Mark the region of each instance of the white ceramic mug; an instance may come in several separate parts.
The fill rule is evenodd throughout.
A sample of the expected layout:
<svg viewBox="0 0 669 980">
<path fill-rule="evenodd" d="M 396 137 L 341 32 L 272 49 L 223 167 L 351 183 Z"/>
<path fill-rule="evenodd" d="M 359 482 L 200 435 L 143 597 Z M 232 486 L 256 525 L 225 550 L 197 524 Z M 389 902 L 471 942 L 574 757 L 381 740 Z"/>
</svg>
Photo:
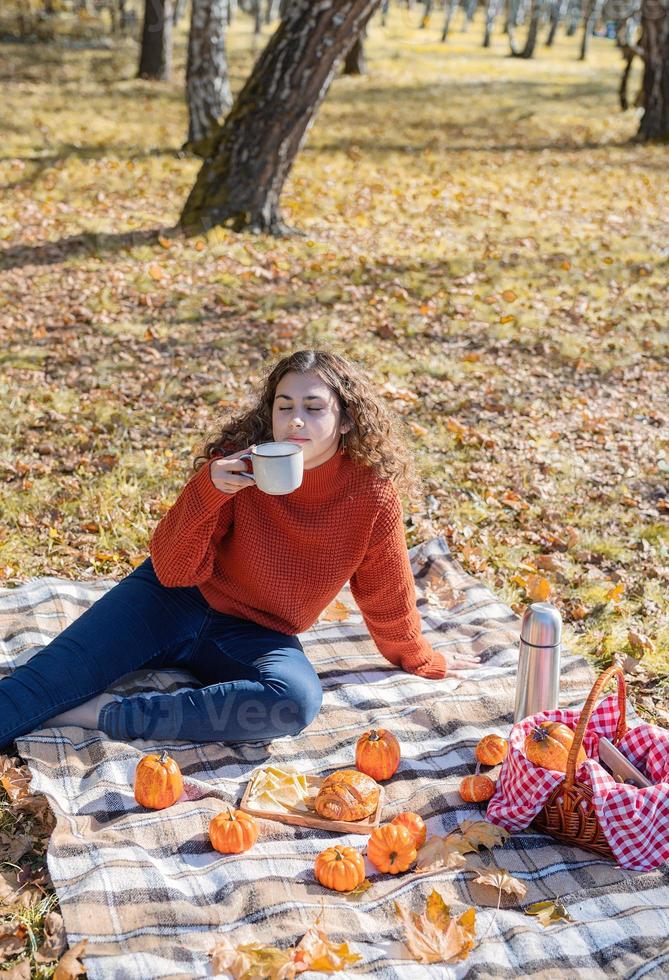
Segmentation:
<svg viewBox="0 0 669 980">
<path fill-rule="evenodd" d="M 303 452 L 301 446 L 290 442 L 267 442 L 255 446 L 250 452 L 237 458 L 244 460 L 249 459 L 254 472 L 240 474 L 254 480 L 258 488 L 267 494 L 278 495 L 291 493 L 301 485 L 303 477 Z"/>
</svg>

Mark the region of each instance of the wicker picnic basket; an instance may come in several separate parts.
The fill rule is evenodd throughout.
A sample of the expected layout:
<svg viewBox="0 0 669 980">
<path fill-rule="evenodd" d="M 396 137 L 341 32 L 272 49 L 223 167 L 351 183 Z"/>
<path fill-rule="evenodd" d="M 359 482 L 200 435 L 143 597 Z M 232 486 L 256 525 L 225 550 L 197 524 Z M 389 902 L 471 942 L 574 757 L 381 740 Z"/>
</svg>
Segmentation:
<svg viewBox="0 0 669 980">
<path fill-rule="evenodd" d="M 612 860 L 616 860 L 599 824 L 593 804 L 591 788 L 575 779 L 576 760 L 583 741 L 585 730 L 594 709 L 596 700 L 609 680 L 615 675 L 617 679 L 617 690 L 619 715 L 613 744 L 617 745 L 627 731 L 626 714 L 626 686 L 622 669 L 619 665 L 615 664 L 604 671 L 595 682 L 582 710 L 567 760 L 565 779 L 553 791 L 542 809 L 532 823 L 535 828 L 560 840 L 597 853 Z"/>
</svg>

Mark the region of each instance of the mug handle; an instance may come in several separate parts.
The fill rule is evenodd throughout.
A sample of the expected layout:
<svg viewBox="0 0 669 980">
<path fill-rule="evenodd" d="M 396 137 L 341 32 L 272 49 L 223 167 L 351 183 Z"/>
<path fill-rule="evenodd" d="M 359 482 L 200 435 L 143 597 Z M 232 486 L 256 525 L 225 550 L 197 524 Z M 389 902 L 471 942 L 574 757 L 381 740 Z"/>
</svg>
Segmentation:
<svg viewBox="0 0 669 980">
<path fill-rule="evenodd" d="M 251 461 L 251 467 L 253 467 L 252 454 L 250 453 L 246 453 L 238 457 L 238 459 L 243 460 L 247 459 Z M 249 473 L 245 471 L 242 471 L 237 474 L 246 477 L 255 482 L 255 478 L 253 473 Z"/>
</svg>

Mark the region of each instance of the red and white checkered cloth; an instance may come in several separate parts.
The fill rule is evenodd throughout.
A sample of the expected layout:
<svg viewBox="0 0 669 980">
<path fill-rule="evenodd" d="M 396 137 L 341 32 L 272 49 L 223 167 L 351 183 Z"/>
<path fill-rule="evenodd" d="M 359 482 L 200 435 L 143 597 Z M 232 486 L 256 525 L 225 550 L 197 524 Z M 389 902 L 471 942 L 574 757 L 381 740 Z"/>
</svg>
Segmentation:
<svg viewBox="0 0 669 980">
<path fill-rule="evenodd" d="M 611 693 L 594 710 L 586 729 L 583 744 L 588 759 L 577 768 L 577 779 L 592 788 L 595 810 L 603 832 L 619 864 L 625 868 L 642 871 L 655 869 L 669 858 L 669 731 L 646 723 L 630 728 L 616 747 L 656 785 L 642 789 L 626 784 L 617 783 L 598 761 L 598 736 L 614 737 L 618 717 L 617 696 Z M 558 709 L 527 717 L 512 727 L 509 739 L 509 749 L 487 810 L 488 820 L 512 832 L 528 827 L 543 806 L 553 789 L 564 780 L 564 774 L 537 766 L 527 759 L 523 749 L 526 736 L 535 725 L 543 721 L 560 721 L 575 731 L 581 709 Z"/>
</svg>

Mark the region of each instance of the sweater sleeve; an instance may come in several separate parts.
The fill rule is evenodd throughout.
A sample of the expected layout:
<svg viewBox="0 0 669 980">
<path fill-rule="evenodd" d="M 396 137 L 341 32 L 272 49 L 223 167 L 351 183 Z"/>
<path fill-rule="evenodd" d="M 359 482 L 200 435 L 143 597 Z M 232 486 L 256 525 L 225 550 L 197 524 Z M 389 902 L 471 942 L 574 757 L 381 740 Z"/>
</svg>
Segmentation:
<svg viewBox="0 0 669 980">
<path fill-rule="evenodd" d="M 215 487 L 210 478 L 210 461 L 204 463 L 188 481 L 174 504 L 157 525 L 150 540 L 149 548 L 155 572 L 160 582 L 167 587 L 193 586 L 203 582 L 211 577 L 217 545 L 232 524 L 234 511 L 234 495 L 226 494 Z"/>
<path fill-rule="evenodd" d="M 445 657 L 434 649 L 422 635 L 420 618 L 416 605 L 415 585 L 408 554 L 402 518 L 402 506 L 398 496 L 393 490 L 389 502 L 378 515 L 365 556 L 350 580 L 351 591 L 378 650 L 384 657 L 407 672 L 433 679 L 440 679 L 446 676 L 447 670 Z"/>
</svg>

